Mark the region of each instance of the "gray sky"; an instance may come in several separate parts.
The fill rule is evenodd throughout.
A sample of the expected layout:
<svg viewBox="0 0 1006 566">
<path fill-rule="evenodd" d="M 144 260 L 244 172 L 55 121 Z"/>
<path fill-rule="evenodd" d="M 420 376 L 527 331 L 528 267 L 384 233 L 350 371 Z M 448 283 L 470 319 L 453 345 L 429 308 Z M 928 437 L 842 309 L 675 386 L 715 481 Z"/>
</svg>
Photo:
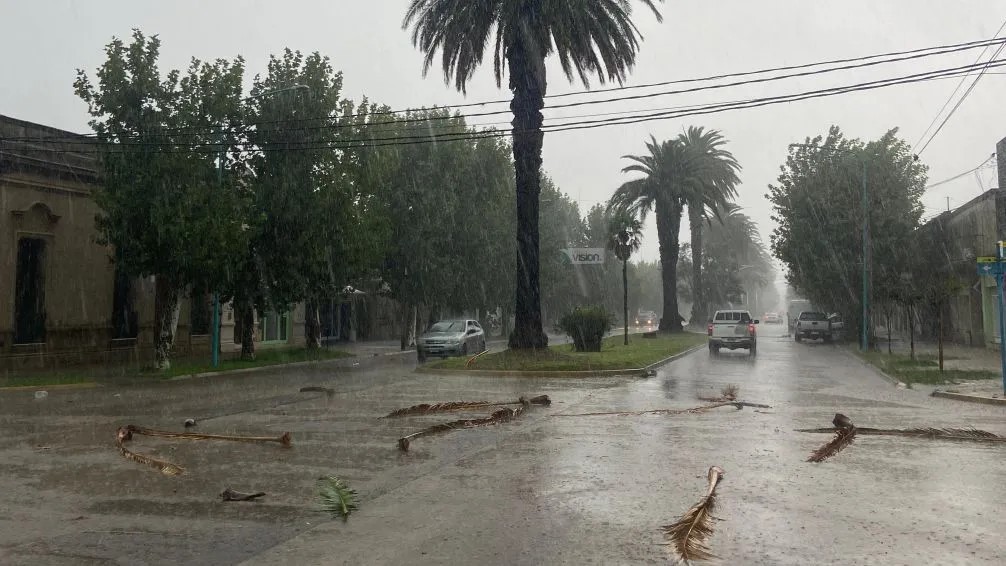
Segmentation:
<svg viewBox="0 0 1006 566">
<path fill-rule="evenodd" d="M 161 69 L 184 68 L 192 55 L 202 59 L 244 55 L 250 76 L 264 71 L 268 55 L 289 48 L 325 53 L 344 74 L 345 96 L 358 100 L 363 96 L 396 109 L 508 98 L 491 79 L 491 64 L 472 81 L 466 98 L 445 85 L 439 71 L 422 78 L 422 58 L 400 26 L 406 0 L 165 1 L 36 1 L 0 0 L 0 19 L 6 24 L 0 38 L 0 113 L 75 131 L 88 131 L 85 105 L 71 91 L 76 67 L 92 72 L 103 61 L 103 46 L 114 36 L 127 38 L 134 26 L 162 38 Z M 946 1 L 936 0 L 849 0 L 828 3 L 787 0 L 668 1 L 661 5 L 665 20 L 659 25 L 647 11 L 638 9 L 636 20 L 645 37 L 630 85 L 842 58 L 991 38 L 1006 18 L 1006 3 L 1001 0 Z M 739 202 L 758 223 L 767 244 L 772 227 L 765 186 L 775 180 L 789 144 L 824 132 L 837 123 L 850 137 L 875 138 L 893 126 L 912 144 L 917 141 L 960 79 L 947 79 L 776 106 L 640 124 L 551 134 L 545 137 L 545 169 L 585 209 L 607 198 L 623 180 L 621 155 L 644 152 L 643 142 L 651 134 L 665 140 L 693 124 L 721 130 L 730 141 L 729 148 L 744 167 Z M 1001 110 L 1006 74 L 987 74 L 921 158 L 930 166 L 931 183 L 974 168 L 993 152 L 996 141 L 1006 136 L 1006 114 Z M 698 93 L 559 110 L 546 113 L 551 116 L 669 107 L 791 93 L 973 63 L 980 50 L 876 68 Z M 996 184 L 994 167 L 931 190 L 924 199 L 929 213 L 961 204 Z M 549 66 L 549 94 L 582 89 L 567 82 L 556 65 Z M 649 220 L 642 258 L 657 259 L 655 226 Z M 504 116 L 472 119 L 473 124 L 508 119 Z"/>
</svg>

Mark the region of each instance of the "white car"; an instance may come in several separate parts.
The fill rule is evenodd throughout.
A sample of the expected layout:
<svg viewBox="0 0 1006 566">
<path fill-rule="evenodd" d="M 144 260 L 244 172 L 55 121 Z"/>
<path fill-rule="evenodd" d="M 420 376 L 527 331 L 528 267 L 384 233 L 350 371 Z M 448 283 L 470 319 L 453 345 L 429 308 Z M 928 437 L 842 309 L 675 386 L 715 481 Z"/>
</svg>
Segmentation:
<svg viewBox="0 0 1006 566">
<path fill-rule="evenodd" d="M 486 347 L 486 341 L 485 334 L 478 321 L 469 319 L 461 319 L 457 320 L 443 320 L 434 324 L 417 339 L 417 356 L 420 363 L 424 362 L 428 356 L 436 356 L 445 357 L 458 355 L 463 356 L 484 351 Z"/>
<path fill-rule="evenodd" d="M 740 348 L 748 350 L 750 355 L 756 355 L 757 347 L 757 337 L 756 326 L 760 320 L 753 319 L 749 311 L 743 310 L 720 310 L 715 312 L 707 328 L 708 340 L 708 346 L 710 354 L 717 354 L 722 347 L 732 350 Z"/>
</svg>

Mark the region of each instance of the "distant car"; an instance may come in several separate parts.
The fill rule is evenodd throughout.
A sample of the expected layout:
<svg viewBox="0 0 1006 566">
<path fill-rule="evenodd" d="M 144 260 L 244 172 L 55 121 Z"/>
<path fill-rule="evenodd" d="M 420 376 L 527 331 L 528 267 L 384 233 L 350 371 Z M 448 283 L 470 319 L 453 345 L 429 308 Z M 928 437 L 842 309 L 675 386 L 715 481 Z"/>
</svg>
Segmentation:
<svg viewBox="0 0 1006 566">
<path fill-rule="evenodd" d="M 459 319 L 455 320 L 442 320 L 434 324 L 417 339 L 417 358 L 421 363 L 426 361 L 427 357 L 435 356 L 440 357 L 463 356 L 484 351 L 486 347 L 486 339 L 484 330 L 476 320 L 466 319 Z"/>
<path fill-rule="evenodd" d="M 658 319 L 656 313 L 652 311 L 639 311 L 635 319 L 635 324 L 638 326 L 651 326 L 657 323 Z"/>
<path fill-rule="evenodd" d="M 710 354 L 717 354 L 722 347 L 732 350 L 740 348 L 748 349 L 750 355 L 756 355 L 757 349 L 757 337 L 756 326 L 760 321 L 753 319 L 749 311 L 741 310 L 720 310 L 715 312 L 707 328 L 708 337 L 708 346 Z"/>
<path fill-rule="evenodd" d="M 781 318 L 778 313 L 773 312 L 769 312 L 764 315 L 762 320 L 768 324 L 777 324 L 782 322 Z"/>
</svg>

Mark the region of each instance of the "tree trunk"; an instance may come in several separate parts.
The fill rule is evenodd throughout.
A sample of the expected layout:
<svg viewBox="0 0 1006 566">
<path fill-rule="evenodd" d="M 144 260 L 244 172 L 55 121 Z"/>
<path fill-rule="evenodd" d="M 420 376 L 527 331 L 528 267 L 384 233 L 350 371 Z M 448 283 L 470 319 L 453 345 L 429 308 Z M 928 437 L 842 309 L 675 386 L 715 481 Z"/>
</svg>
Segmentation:
<svg viewBox="0 0 1006 566">
<path fill-rule="evenodd" d="M 254 329 L 255 325 L 255 310 L 253 302 L 247 298 L 236 302 L 236 315 L 240 322 L 241 360 L 251 361 L 255 359 Z"/>
<path fill-rule="evenodd" d="M 910 337 L 910 360 L 915 361 L 914 327 L 913 312 L 913 308 L 911 304 L 907 305 L 908 325 Z"/>
<path fill-rule="evenodd" d="M 944 318 L 942 306 L 938 306 L 938 352 L 939 370 L 942 374 L 944 370 L 944 346 L 943 327 Z"/>
<path fill-rule="evenodd" d="M 155 367 L 159 370 L 165 370 L 170 368 L 170 358 L 179 316 L 181 291 L 174 282 L 163 276 L 155 276 Z"/>
<path fill-rule="evenodd" d="M 305 340 L 307 349 L 319 349 L 321 346 L 321 327 L 318 302 L 314 300 L 305 300 Z"/>
<path fill-rule="evenodd" d="M 890 356 L 892 353 L 892 347 L 891 342 L 892 338 L 891 323 L 891 311 L 887 310 L 885 313 L 886 325 L 887 329 L 888 345 L 888 352 Z"/>
<path fill-rule="evenodd" d="M 628 346 L 628 304 L 627 300 L 628 296 L 627 289 L 627 260 L 623 260 L 622 280 L 623 284 L 623 299 L 624 345 Z"/>
<path fill-rule="evenodd" d="M 658 329 L 664 332 L 681 332 L 682 329 L 677 297 L 677 266 L 679 250 L 679 235 L 682 210 L 680 204 L 673 202 L 665 202 L 657 201 L 655 215 L 656 216 L 662 281 L 663 303 L 663 310 Z"/>
<path fill-rule="evenodd" d="M 507 55 L 510 75 L 510 88 L 513 93 L 511 108 L 513 115 L 513 152 L 516 178 L 517 252 L 514 329 L 509 338 L 509 348 L 514 349 L 539 349 L 547 347 L 548 340 L 543 330 L 540 290 L 539 225 L 539 208 L 541 157 L 543 139 L 541 110 L 546 89 L 544 48 L 528 44 L 529 40 L 512 45 Z"/>
<path fill-rule="evenodd" d="M 416 336 L 418 308 L 414 305 L 403 305 L 402 314 L 402 323 L 400 339 L 400 349 L 404 351 L 415 345 L 416 341 Z"/>
<path fill-rule="evenodd" d="M 692 266 L 692 291 L 693 301 L 690 319 L 690 324 L 701 324 L 707 319 L 706 300 L 702 279 L 702 260 L 703 256 L 702 227 L 702 207 L 689 204 L 688 211 L 691 244 Z"/>
</svg>

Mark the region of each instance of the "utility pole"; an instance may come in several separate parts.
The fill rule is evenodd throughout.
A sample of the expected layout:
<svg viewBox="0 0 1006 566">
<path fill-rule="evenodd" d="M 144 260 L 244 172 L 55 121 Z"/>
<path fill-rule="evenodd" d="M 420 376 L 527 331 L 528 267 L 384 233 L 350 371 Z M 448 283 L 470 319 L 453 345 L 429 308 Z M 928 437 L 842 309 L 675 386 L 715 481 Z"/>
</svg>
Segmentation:
<svg viewBox="0 0 1006 566">
<path fill-rule="evenodd" d="M 860 347 L 862 352 L 868 351 L 869 343 L 869 335 L 868 331 L 869 325 L 869 271 L 871 263 L 869 241 L 869 210 L 867 180 L 867 165 L 865 157 L 862 157 L 862 191 L 863 233 L 862 237 L 863 243 L 862 293 L 862 326 Z"/>
</svg>

